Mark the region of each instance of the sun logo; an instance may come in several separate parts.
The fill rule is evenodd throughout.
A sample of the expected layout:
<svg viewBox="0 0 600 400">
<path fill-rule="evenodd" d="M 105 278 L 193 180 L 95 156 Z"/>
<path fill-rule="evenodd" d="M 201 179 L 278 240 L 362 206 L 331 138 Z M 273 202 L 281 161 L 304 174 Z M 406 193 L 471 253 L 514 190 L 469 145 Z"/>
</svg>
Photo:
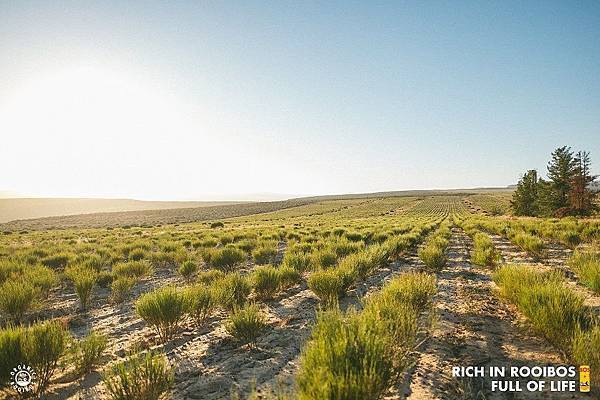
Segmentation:
<svg viewBox="0 0 600 400">
<path fill-rule="evenodd" d="M 32 367 L 20 364 L 14 367 L 10 373 L 11 377 L 10 383 L 13 388 L 19 393 L 24 393 L 29 392 L 33 390 L 33 383 L 35 379 L 36 375 Z"/>
</svg>

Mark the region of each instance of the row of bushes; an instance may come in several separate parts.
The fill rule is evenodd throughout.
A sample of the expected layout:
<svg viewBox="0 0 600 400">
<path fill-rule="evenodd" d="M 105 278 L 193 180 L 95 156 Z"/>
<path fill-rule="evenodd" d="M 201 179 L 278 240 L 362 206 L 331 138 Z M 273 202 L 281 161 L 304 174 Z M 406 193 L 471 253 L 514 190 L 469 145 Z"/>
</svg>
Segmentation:
<svg viewBox="0 0 600 400">
<path fill-rule="evenodd" d="M 569 355 L 574 364 L 581 365 L 590 365 L 592 373 L 596 374 L 592 381 L 600 380 L 600 324 L 591 309 L 585 305 L 583 297 L 565 285 L 564 278 L 557 272 L 541 272 L 533 267 L 521 265 L 505 265 L 498 269 L 493 277 L 499 288 L 500 295 L 517 306 L 520 311 L 530 320 L 534 328 L 554 345 Z"/>
<path fill-rule="evenodd" d="M 435 278 L 430 275 L 418 273 L 406 273 L 391 281 L 377 294 L 369 297 L 363 310 L 359 312 L 351 311 L 345 315 L 336 309 L 320 313 L 310 339 L 301 355 L 301 366 L 297 376 L 298 399 L 379 399 L 392 383 L 411 364 L 410 355 L 414 347 L 417 331 L 417 323 L 420 312 L 429 308 L 436 289 Z"/>
<path fill-rule="evenodd" d="M 422 262 L 429 268 L 436 271 L 441 270 L 446 265 L 447 261 L 446 250 L 449 243 L 449 238 L 451 234 L 449 223 L 444 223 L 439 228 L 429 239 L 425 245 L 419 249 L 418 255 Z"/>
<path fill-rule="evenodd" d="M 174 336 L 186 315 L 192 319 L 200 329 L 217 307 L 230 313 L 228 326 L 232 327 L 231 334 L 245 343 L 254 334 L 258 335 L 260 331 L 257 327 L 258 322 L 262 321 L 261 313 L 252 305 L 246 304 L 253 287 L 258 297 L 263 298 L 286 286 L 296 282 L 301 277 L 295 270 L 266 266 L 260 268 L 249 277 L 245 277 L 238 273 L 232 273 L 226 274 L 220 271 L 206 271 L 198 276 L 199 283 L 195 285 L 184 289 L 180 289 L 170 286 L 163 287 L 142 295 L 136 302 L 136 312 L 143 319 L 156 331 L 161 341 L 168 341 Z M 246 321 L 255 323 L 254 328 L 249 330 L 252 334 L 247 333 L 240 327 Z"/>
<path fill-rule="evenodd" d="M 310 275 L 308 279 L 308 286 L 319 298 L 326 307 L 335 306 L 339 300 L 355 282 L 364 280 L 377 270 L 385 266 L 390 258 L 397 258 L 421 240 L 422 236 L 431 230 L 434 225 L 425 225 L 415 228 L 408 233 L 388 238 L 383 244 L 373 244 L 361 250 L 351 253 L 339 261 L 335 268 L 327 268 L 322 266 Z"/>
</svg>

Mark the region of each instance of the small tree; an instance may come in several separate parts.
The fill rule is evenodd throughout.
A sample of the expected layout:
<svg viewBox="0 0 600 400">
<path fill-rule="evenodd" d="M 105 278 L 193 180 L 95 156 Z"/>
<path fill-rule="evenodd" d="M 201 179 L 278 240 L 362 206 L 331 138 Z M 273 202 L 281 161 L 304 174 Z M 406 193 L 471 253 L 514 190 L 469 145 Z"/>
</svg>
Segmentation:
<svg viewBox="0 0 600 400">
<path fill-rule="evenodd" d="M 569 195 L 569 202 L 571 213 L 577 215 L 588 215 L 596 208 L 595 201 L 596 193 L 591 190 L 590 185 L 595 181 L 596 176 L 591 175 L 590 171 L 591 167 L 591 162 L 589 152 L 581 151 L 575 155 L 574 161 L 575 165 L 572 179 L 571 180 L 571 189 Z"/>
<path fill-rule="evenodd" d="M 552 152 L 550 161 L 548 164 L 548 178 L 550 179 L 552 191 L 552 205 L 555 212 L 559 212 L 569 206 L 569 194 L 571 190 L 571 185 L 575 170 L 576 165 L 571 148 L 567 146 L 563 146 Z"/>
<path fill-rule="evenodd" d="M 514 211 L 515 215 L 524 216 L 533 216 L 538 214 L 538 185 L 537 170 L 528 170 L 518 182 L 516 190 L 511 201 L 511 205 Z"/>
</svg>

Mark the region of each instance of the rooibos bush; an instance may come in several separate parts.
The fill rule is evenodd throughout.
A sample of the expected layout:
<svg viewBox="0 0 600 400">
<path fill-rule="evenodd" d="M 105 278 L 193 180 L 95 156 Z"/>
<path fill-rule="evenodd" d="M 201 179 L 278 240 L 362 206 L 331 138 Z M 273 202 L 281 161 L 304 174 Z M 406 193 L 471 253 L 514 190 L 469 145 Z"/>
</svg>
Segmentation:
<svg viewBox="0 0 600 400">
<path fill-rule="evenodd" d="M 253 271 L 251 279 L 257 296 L 262 299 L 270 299 L 276 294 L 280 287 L 280 275 L 278 269 L 271 266 L 259 266 Z"/>
<path fill-rule="evenodd" d="M 109 396 L 111 400 L 159 400 L 170 388 L 174 381 L 174 375 L 173 370 L 169 367 L 166 356 L 148 352 L 149 353 L 131 355 L 124 361 L 113 366 L 102 376 Z"/>
<path fill-rule="evenodd" d="M 198 273 L 197 278 L 197 282 L 207 285 L 209 285 L 214 281 L 222 278 L 226 275 L 225 274 L 224 272 L 219 270 L 211 269 L 212 270 L 201 271 Z"/>
<path fill-rule="evenodd" d="M 214 281 L 211 285 L 212 290 L 214 290 L 215 297 L 219 305 L 227 310 L 233 310 L 234 308 L 243 306 L 246 302 L 252 288 L 251 283 L 239 273 L 229 273 L 222 278 Z"/>
<path fill-rule="evenodd" d="M 8 327 L 0 329 L 0 387 L 8 384 L 11 377 L 11 371 L 15 366 L 24 362 L 23 345 L 25 328 L 9 326 Z"/>
<path fill-rule="evenodd" d="M 600 294 L 600 254 L 596 251 L 576 251 L 569 261 L 569 265 L 578 276 L 580 282 L 594 291 Z"/>
<path fill-rule="evenodd" d="M 167 286 L 145 294 L 140 297 L 136 303 L 136 312 L 150 325 L 156 330 L 159 336 L 162 341 L 167 341 L 176 333 L 179 324 L 186 310 L 186 303 L 183 293 L 174 287 Z"/>
<path fill-rule="evenodd" d="M 297 271 L 301 273 L 309 269 L 311 264 L 310 256 L 302 252 L 293 252 L 289 251 L 285 253 L 283 260 L 282 265 L 292 268 Z"/>
<path fill-rule="evenodd" d="M 113 280 L 111 284 L 111 297 L 113 301 L 118 304 L 124 302 L 127 298 L 135 285 L 136 279 L 132 277 L 122 276 Z"/>
<path fill-rule="evenodd" d="M 142 260 L 140 261 L 131 261 L 124 263 L 119 263 L 113 266 L 112 271 L 115 276 L 119 277 L 123 276 L 138 279 L 149 276 L 153 273 L 151 264 L 146 260 Z"/>
<path fill-rule="evenodd" d="M 188 260 L 184 262 L 183 262 L 179 268 L 178 271 L 184 278 L 185 280 L 190 281 L 195 273 L 198 271 L 198 265 L 194 261 Z"/>
<path fill-rule="evenodd" d="M 70 267 L 65 270 L 65 275 L 72 281 L 82 309 L 87 309 L 89 305 L 93 291 L 97 281 L 97 272 L 91 268 L 78 266 L 80 267 Z"/>
<path fill-rule="evenodd" d="M 447 241 L 441 240 L 430 240 L 425 246 L 420 249 L 418 253 L 419 257 L 427 267 L 431 268 L 435 270 L 440 270 L 446 265 L 447 259 L 445 253 Z"/>
<path fill-rule="evenodd" d="M 255 347 L 257 339 L 266 325 L 265 319 L 257 305 L 251 304 L 243 307 L 234 309 L 230 315 L 226 326 L 227 332 L 243 343 L 249 345 L 249 347 Z"/>
<path fill-rule="evenodd" d="M 336 271 L 329 269 L 331 270 L 323 270 L 312 272 L 308 278 L 308 286 L 319 298 L 323 302 L 325 306 L 333 306 L 337 304 L 339 297 L 344 294 L 344 280 Z"/>
<path fill-rule="evenodd" d="M 216 301 L 213 291 L 210 287 L 203 285 L 197 285 L 190 288 L 186 289 L 185 293 L 187 306 L 187 311 L 198 327 L 201 327 L 202 325 L 211 314 L 215 306 Z"/>
<path fill-rule="evenodd" d="M 600 325 L 597 325 L 586 331 L 578 330 L 575 334 L 572 345 L 573 362 L 578 365 L 589 365 L 591 370 L 591 382 L 600 382 Z"/>
<path fill-rule="evenodd" d="M 107 345 L 107 340 L 106 336 L 91 332 L 89 335 L 73 343 L 71 350 L 76 371 L 80 374 L 84 374 L 92 370 L 100 361 L 103 353 Z"/>
<path fill-rule="evenodd" d="M 256 264 L 268 264 L 273 263 L 277 254 L 277 250 L 275 246 L 269 243 L 263 243 L 252 251 L 252 256 Z"/>
<path fill-rule="evenodd" d="M 56 321 L 49 321 L 35 324 L 25 330 L 25 334 L 23 342 L 23 348 L 24 358 L 28 366 L 32 367 L 36 374 L 36 392 L 39 396 L 45 391 L 58 365 L 59 361 L 64 354 L 66 349 L 66 344 L 69 337 L 68 333 L 60 322 Z"/>
<path fill-rule="evenodd" d="M 281 266 L 278 271 L 279 275 L 279 289 L 284 290 L 295 285 L 300 282 L 302 277 L 300 273 L 296 270 L 290 267 L 286 266 Z"/>
<path fill-rule="evenodd" d="M 473 238 L 473 248 L 471 256 L 471 261 L 475 264 L 483 266 L 493 266 L 497 263 L 500 258 L 499 254 L 496 250 L 494 246 L 492 241 L 489 236 L 483 233 L 476 233 Z"/>
<path fill-rule="evenodd" d="M 244 252 L 238 249 L 230 247 L 226 247 L 219 249 L 215 249 L 211 251 L 208 263 L 213 267 L 225 271 L 233 271 L 237 265 L 243 262 L 247 258 Z"/>
<path fill-rule="evenodd" d="M 0 286 L 0 308 L 13 322 L 20 323 L 25 315 L 32 307 L 38 295 L 38 291 L 28 282 L 20 279 L 13 281 L 7 281 Z"/>
</svg>

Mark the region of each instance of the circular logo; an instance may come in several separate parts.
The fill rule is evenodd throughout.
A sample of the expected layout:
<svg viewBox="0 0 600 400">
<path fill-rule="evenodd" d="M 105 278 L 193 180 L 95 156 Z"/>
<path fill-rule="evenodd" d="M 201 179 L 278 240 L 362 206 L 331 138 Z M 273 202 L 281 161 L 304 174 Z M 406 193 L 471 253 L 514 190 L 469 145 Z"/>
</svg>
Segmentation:
<svg viewBox="0 0 600 400">
<path fill-rule="evenodd" d="M 29 392 L 33 390 L 33 383 L 35 379 L 36 374 L 30 366 L 20 364 L 13 368 L 10 374 L 11 378 L 10 384 L 17 392 L 22 393 Z"/>
</svg>

